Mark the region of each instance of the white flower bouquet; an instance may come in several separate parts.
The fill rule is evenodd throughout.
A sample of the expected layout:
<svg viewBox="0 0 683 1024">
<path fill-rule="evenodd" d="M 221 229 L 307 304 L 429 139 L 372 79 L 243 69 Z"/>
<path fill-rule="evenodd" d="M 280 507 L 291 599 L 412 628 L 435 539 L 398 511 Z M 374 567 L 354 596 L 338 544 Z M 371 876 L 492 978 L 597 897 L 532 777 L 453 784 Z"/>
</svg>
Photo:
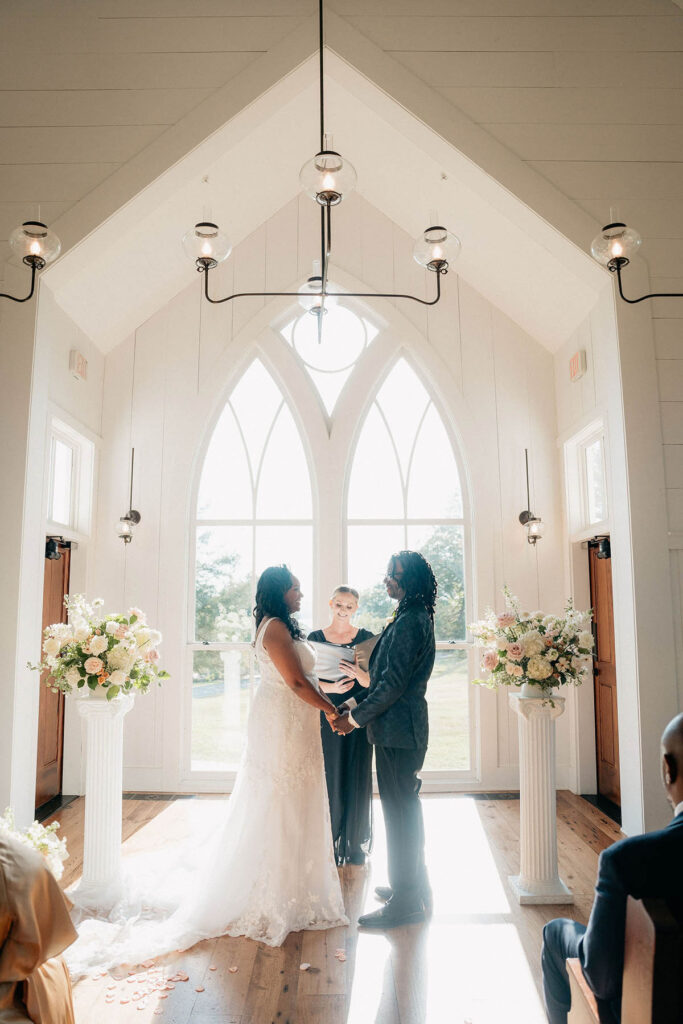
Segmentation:
<svg viewBox="0 0 683 1024">
<path fill-rule="evenodd" d="M 40 825 L 36 820 L 28 828 L 23 831 L 18 830 L 15 824 L 14 814 L 8 807 L 0 820 L 0 830 L 5 832 L 24 845 L 37 851 L 44 857 L 47 867 L 58 881 L 63 875 L 63 864 L 68 856 L 66 839 L 59 839 L 56 834 L 60 826 L 58 822 L 54 822 L 47 826 Z"/>
<path fill-rule="evenodd" d="M 518 686 L 531 682 L 547 692 L 558 686 L 570 684 L 579 685 L 587 674 L 591 661 L 593 637 L 590 631 L 591 611 L 580 612 L 574 608 L 570 598 L 562 615 L 555 616 L 520 611 L 518 601 L 505 586 L 506 611 L 499 615 L 489 609 L 484 619 L 469 626 L 476 646 L 484 649 L 481 666 L 487 677 L 473 680 L 474 684 L 481 684 L 493 688 L 500 686 Z"/>
<path fill-rule="evenodd" d="M 159 656 L 158 647 L 162 639 L 161 633 L 149 627 L 143 612 L 137 608 L 130 608 L 127 615 L 102 614 L 103 599 L 95 599 L 90 605 L 81 594 L 64 600 L 69 614 L 69 624 L 59 623 L 45 627 L 43 644 L 43 661 L 37 666 L 28 664 L 31 669 L 48 672 L 47 685 L 55 692 L 71 693 L 74 688 L 104 689 L 107 700 L 112 700 L 121 692 L 127 693 L 133 691 L 145 693 L 153 682 L 160 684 L 170 674 L 158 666 Z"/>
</svg>

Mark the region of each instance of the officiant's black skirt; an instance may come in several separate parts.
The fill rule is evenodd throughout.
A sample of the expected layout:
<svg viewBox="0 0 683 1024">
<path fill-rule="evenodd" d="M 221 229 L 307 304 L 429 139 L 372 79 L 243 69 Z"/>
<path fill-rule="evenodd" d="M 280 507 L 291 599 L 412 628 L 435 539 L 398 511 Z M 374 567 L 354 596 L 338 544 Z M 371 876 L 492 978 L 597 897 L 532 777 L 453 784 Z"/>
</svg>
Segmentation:
<svg viewBox="0 0 683 1024">
<path fill-rule="evenodd" d="M 330 813 L 335 856 L 337 864 L 352 863 L 362 864 L 371 849 L 372 835 L 372 745 L 368 742 L 365 728 L 356 730 L 345 736 L 334 733 L 325 717 L 321 712 L 321 736 L 330 808 Z M 358 684 L 345 694 L 325 694 L 337 707 L 350 697 L 367 692 Z M 325 642 L 324 633 L 320 630 L 310 634 L 308 639 Z M 371 636 L 368 631 L 360 630 L 356 642 Z"/>
</svg>

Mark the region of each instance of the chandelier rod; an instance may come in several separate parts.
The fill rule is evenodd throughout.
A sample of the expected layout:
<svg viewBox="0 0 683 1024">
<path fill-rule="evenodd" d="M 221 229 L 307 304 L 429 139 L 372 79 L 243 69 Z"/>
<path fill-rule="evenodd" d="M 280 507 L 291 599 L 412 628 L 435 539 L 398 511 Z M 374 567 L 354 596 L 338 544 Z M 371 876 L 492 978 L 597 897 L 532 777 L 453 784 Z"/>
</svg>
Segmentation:
<svg viewBox="0 0 683 1024">
<path fill-rule="evenodd" d="M 618 283 L 619 294 L 624 301 L 630 304 L 635 304 L 651 298 L 683 297 L 683 293 L 652 293 L 633 299 L 628 298 L 624 295 L 622 287 L 621 269 L 622 265 L 626 265 L 629 261 L 617 257 L 608 264 L 608 269 L 613 272 L 616 272 Z"/>
<path fill-rule="evenodd" d="M 323 28 L 323 0 L 319 0 L 319 73 L 320 135 L 320 151 L 322 152 L 325 147 L 325 130 L 324 107 L 324 91 L 323 58 L 324 37 Z"/>
<path fill-rule="evenodd" d="M 400 299 L 409 299 L 425 306 L 433 306 L 438 302 L 441 294 L 441 276 L 446 273 L 447 269 L 442 269 L 435 272 L 436 282 L 436 297 L 431 300 L 422 299 L 409 294 L 395 293 L 375 293 L 325 292 L 326 297 L 337 297 L 341 298 L 348 297 Z M 209 267 L 203 266 L 199 269 L 204 275 L 204 293 L 207 300 L 214 304 L 219 304 L 243 297 L 276 297 L 285 296 L 300 297 L 300 293 L 296 291 L 279 291 L 269 292 L 255 291 L 238 293 L 218 299 L 210 296 L 208 290 L 208 279 L 210 271 Z M 322 293 L 310 293 L 314 295 Z"/>
<path fill-rule="evenodd" d="M 15 302 L 22 303 L 27 302 L 34 294 L 37 270 L 42 268 L 45 265 L 43 261 L 38 262 L 35 257 L 31 257 L 31 259 L 36 261 L 30 263 L 31 269 L 31 285 L 29 293 L 23 299 L 6 293 L 0 293 L 0 297 L 8 298 Z M 24 258 L 24 262 L 27 262 L 28 258 Z"/>
</svg>

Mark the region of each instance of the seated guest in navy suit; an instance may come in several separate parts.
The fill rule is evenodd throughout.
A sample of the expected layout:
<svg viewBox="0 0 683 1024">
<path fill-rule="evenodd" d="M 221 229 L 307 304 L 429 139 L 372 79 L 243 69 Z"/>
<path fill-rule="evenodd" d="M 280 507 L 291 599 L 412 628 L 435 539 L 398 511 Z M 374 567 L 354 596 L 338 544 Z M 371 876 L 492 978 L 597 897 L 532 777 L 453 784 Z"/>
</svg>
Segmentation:
<svg viewBox="0 0 683 1024">
<path fill-rule="evenodd" d="M 568 919 L 555 919 L 544 926 L 542 960 L 544 994 L 548 1019 L 553 1024 L 566 1024 L 571 1002 L 565 959 L 578 957 L 585 977 L 597 1000 L 601 1021 L 620 1022 L 626 905 L 628 895 L 640 900 L 645 897 L 666 899 L 674 910 L 683 908 L 683 713 L 669 723 L 662 737 L 662 775 L 667 797 L 674 810 L 673 821 L 661 831 L 627 838 L 604 850 L 600 856 L 594 902 L 587 927 Z"/>
</svg>

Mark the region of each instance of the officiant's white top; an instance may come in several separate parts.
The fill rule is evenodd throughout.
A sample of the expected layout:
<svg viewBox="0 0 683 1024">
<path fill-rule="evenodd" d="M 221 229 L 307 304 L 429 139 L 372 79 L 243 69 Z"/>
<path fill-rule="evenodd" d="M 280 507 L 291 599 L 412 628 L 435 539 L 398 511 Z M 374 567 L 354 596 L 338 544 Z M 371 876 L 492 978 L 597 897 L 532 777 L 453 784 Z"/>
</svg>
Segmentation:
<svg viewBox="0 0 683 1024">
<path fill-rule="evenodd" d="M 273 946 L 280 945 L 291 931 L 327 928 L 347 924 L 337 869 L 335 865 L 321 743 L 319 711 L 302 701 L 284 682 L 262 644 L 271 619 L 262 622 L 255 645 L 261 677 L 250 711 L 245 752 L 223 822 L 214 827 L 212 840 L 203 853 L 196 843 L 146 858 L 158 881 L 146 892 L 139 893 L 134 907 L 129 896 L 126 905 L 117 908 L 113 921 L 83 921 L 79 927 L 80 938 L 66 956 L 75 975 L 98 964 L 136 963 L 171 950 L 187 948 L 202 939 L 221 935 L 246 936 Z M 314 654 L 306 641 L 294 641 L 303 667 L 313 683 Z M 137 861 L 131 877 L 144 875 Z"/>
</svg>

